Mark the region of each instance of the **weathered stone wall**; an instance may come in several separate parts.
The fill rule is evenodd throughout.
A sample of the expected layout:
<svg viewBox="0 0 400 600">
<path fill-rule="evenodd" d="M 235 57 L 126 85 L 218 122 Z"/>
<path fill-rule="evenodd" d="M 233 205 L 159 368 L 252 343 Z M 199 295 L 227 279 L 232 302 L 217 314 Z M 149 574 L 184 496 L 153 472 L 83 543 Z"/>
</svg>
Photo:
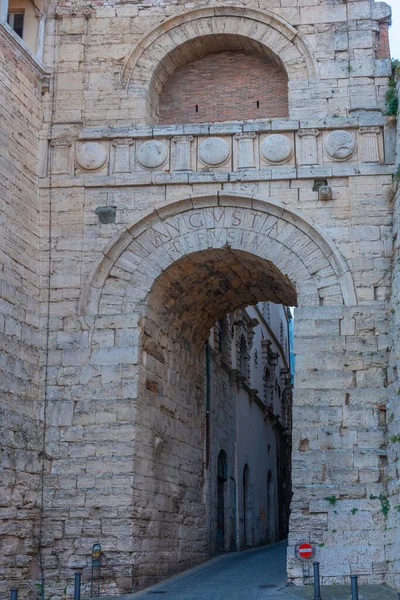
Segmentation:
<svg viewBox="0 0 400 600">
<path fill-rule="evenodd" d="M 0 586 L 0 594 L 6 598 L 11 587 L 38 576 L 38 536 L 40 493 L 40 465 L 39 452 L 42 446 L 42 435 L 39 425 L 40 396 L 39 391 L 39 327 L 40 225 L 38 195 L 38 144 L 41 121 L 42 70 L 0 24 L 0 211 L 1 215 L 0 228 L 0 407 L 1 479 L 0 496 L 2 576 Z"/>
<path fill-rule="evenodd" d="M 399 542 L 398 535 L 400 527 L 400 484 L 399 471 L 400 415 L 399 405 L 400 389 L 399 373 L 400 367 L 400 316 L 400 280 L 399 231 L 400 217 L 399 213 L 400 207 L 399 168 L 400 150 L 400 129 L 397 121 L 397 146 L 396 171 L 394 177 L 394 209 L 392 279 L 392 289 L 390 309 L 390 343 L 391 347 L 388 382 L 388 402 L 387 409 L 388 431 L 388 452 L 387 491 L 381 500 L 383 510 L 386 506 L 390 509 L 386 513 L 388 526 L 386 530 L 388 570 L 388 583 L 393 586 L 400 587 L 399 578 L 400 567 L 399 562 Z M 397 93 L 400 89 L 397 83 Z"/>
</svg>

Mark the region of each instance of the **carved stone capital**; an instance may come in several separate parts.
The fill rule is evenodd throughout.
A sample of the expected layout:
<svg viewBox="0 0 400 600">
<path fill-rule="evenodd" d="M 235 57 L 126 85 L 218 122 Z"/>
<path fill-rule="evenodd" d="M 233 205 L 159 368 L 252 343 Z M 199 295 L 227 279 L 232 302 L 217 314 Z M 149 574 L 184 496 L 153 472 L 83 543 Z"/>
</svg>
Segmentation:
<svg viewBox="0 0 400 600">
<path fill-rule="evenodd" d="M 378 126 L 366 126 L 364 127 L 360 127 L 359 131 L 361 135 L 365 135 L 368 134 L 372 135 L 373 134 L 377 135 L 380 134 L 381 130 L 382 129 Z"/>
<path fill-rule="evenodd" d="M 67 138 L 56 138 L 52 140 L 50 140 L 50 145 L 55 148 L 65 147 L 69 147 L 72 146 L 72 140 Z"/>
<path fill-rule="evenodd" d="M 172 139 L 173 142 L 178 143 L 190 143 L 194 140 L 193 136 L 189 135 L 185 136 L 174 136 Z"/>
<path fill-rule="evenodd" d="M 46 14 L 45 12 L 40 10 L 35 7 L 36 18 L 39 20 L 46 20 Z"/>
<path fill-rule="evenodd" d="M 93 13 L 92 9 L 88 7 L 76 6 L 69 7 L 57 7 L 56 10 L 55 15 L 57 19 L 61 19 L 65 17 L 84 17 L 85 19 L 89 19 Z"/>
<path fill-rule="evenodd" d="M 247 139 L 252 140 L 256 138 L 256 133 L 254 132 L 243 132 L 241 133 L 236 133 L 235 135 L 235 139 L 240 140 L 245 140 Z"/>
<path fill-rule="evenodd" d="M 319 136 L 320 132 L 318 129 L 299 129 L 298 132 L 299 137 L 315 137 Z"/>
<path fill-rule="evenodd" d="M 118 138 L 113 140 L 112 141 L 112 146 L 115 147 L 121 147 L 132 146 L 134 143 L 134 139 L 132 138 Z"/>
</svg>

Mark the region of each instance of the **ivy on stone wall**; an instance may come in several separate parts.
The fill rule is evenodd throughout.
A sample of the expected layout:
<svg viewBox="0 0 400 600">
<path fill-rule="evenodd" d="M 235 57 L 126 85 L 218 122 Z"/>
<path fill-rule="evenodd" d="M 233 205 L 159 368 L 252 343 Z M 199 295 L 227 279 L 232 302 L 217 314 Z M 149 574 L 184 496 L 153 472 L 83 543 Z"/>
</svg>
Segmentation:
<svg viewBox="0 0 400 600">
<path fill-rule="evenodd" d="M 392 75 L 389 81 L 389 88 L 386 93 L 386 109 L 385 114 L 389 116 L 396 116 L 397 118 L 399 107 L 399 100 L 397 90 L 397 80 L 399 76 L 399 72 L 400 60 L 392 60 Z"/>
</svg>

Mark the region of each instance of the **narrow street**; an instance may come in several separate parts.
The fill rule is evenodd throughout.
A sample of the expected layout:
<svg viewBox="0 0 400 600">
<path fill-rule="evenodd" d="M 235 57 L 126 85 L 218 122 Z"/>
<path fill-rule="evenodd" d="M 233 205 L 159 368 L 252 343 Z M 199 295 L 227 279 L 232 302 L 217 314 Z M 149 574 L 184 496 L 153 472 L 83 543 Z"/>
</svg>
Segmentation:
<svg viewBox="0 0 400 600">
<path fill-rule="evenodd" d="M 142 600 L 151 598 L 155 600 L 253 600 L 257 599 L 280 600 L 312 600 L 314 596 L 312 586 L 302 588 L 286 587 L 285 559 L 286 555 L 286 541 L 243 552 L 228 554 L 211 560 L 201 565 L 136 594 L 120 596 L 119 600 Z M 360 586 L 359 600 L 397 600 L 398 594 L 385 586 L 373 585 L 369 586 Z M 336 585 L 322 588 L 321 592 L 322 600 L 351 600 L 350 587 Z M 115 596 L 109 598 L 117 600 Z"/>
</svg>

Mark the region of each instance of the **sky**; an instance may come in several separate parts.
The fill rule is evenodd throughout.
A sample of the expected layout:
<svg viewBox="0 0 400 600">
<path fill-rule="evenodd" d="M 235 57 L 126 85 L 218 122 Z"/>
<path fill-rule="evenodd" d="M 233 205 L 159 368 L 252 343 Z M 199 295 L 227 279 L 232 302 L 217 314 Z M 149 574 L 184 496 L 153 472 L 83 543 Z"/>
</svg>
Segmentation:
<svg viewBox="0 0 400 600">
<path fill-rule="evenodd" d="M 390 29 L 391 53 L 393 58 L 400 59 L 400 0 L 386 0 L 386 3 L 392 7 L 392 25 Z"/>
</svg>

